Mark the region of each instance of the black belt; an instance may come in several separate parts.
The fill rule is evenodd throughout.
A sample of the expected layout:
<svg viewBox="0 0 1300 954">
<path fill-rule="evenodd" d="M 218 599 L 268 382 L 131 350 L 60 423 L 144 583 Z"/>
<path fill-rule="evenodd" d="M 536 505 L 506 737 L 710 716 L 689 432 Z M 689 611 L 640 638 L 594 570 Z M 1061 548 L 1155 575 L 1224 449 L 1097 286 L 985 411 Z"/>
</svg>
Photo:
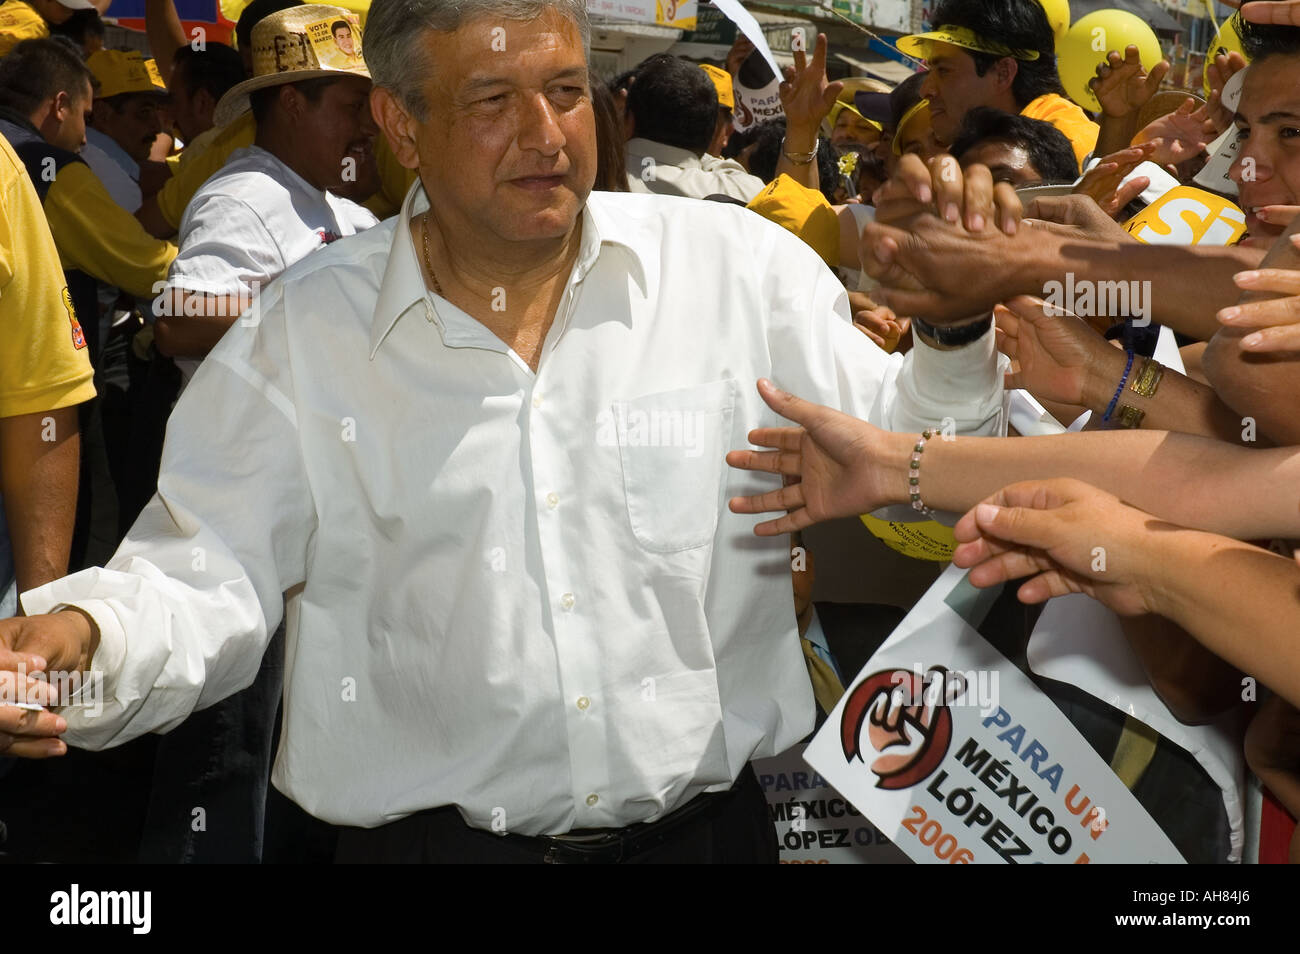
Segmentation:
<svg viewBox="0 0 1300 954">
<path fill-rule="evenodd" d="M 610 864 L 625 861 L 670 840 L 674 833 L 692 823 L 709 820 L 722 812 L 734 796 L 739 785 L 739 780 L 736 786 L 725 792 L 702 793 L 680 808 L 651 823 L 637 823 L 623 828 L 579 830 L 556 836 L 526 836 L 510 833 L 481 832 L 485 837 L 500 838 L 542 855 L 544 863 Z"/>
</svg>

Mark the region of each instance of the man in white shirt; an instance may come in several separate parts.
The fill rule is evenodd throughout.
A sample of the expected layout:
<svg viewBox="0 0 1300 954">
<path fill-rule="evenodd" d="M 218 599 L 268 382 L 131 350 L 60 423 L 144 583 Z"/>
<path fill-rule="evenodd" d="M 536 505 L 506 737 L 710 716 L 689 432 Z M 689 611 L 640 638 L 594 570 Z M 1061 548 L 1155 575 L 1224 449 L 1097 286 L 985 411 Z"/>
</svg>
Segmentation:
<svg viewBox="0 0 1300 954">
<path fill-rule="evenodd" d="M 627 111 L 634 131 L 626 146 L 626 162 L 631 190 L 703 199 L 716 193 L 749 202 L 764 188 L 763 180 L 748 173 L 737 161 L 710 156 L 707 152 L 717 127 L 719 107 L 717 89 L 709 75 L 690 62 L 665 53 L 648 58 L 637 71 L 628 92 Z"/>
<path fill-rule="evenodd" d="M 168 274 L 168 293 L 158 299 L 156 332 L 159 351 L 176 358 L 186 384 L 204 357 L 241 313 L 253 306 L 259 290 L 291 265 L 329 243 L 378 224 L 372 212 L 331 192 L 366 176 L 378 187 L 372 146 L 378 131 L 367 107 L 371 81 L 363 63 L 346 71 L 320 67 L 316 61 L 294 57 L 291 68 L 281 69 L 275 57 L 275 38 L 305 38 L 305 22 L 340 12 L 341 8 L 311 3 L 267 17 L 253 29 L 254 76 L 226 91 L 213 114 L 224 126 L 251 108 L 257 129 L 254 145 L 233 152 L 223 167 L 198 190 L 185 209 L 178 235 L 178 254 Z"/>
<path fill-rule="evenodd" d="M 793 616 L 788 543 L 753 537 L 751 520 L 728 512 L 727 497 L 775 485 L 728 469 L 722 457 L 754 427 L 778 423 L 752 386 L 759 375 L 893 429 L 917 430 L 949 419 L 960 432 L 990 434 L 1003 430 L 1001 373 L 986 320 L 969 343 L 943 350 L 920 340 L 908 357 L 886 355 L 851 326 L 844 289 L 813 251 L 784 230 L 734 206 L 591 191 L 596 165 L 583 0 L 556 0 L 531 19 L 508 19 L 494 0 L 467 14 L 434 0 L 375 0 L 364 47 L 377 83 L 371 105 L 400 162 L 421 172 L 398 217 L 310 256 L 264 290 L 258 327 L 235 326 L 213 351 L 175 412 L 157 495 L 109 565 L 24 593 L 29 618 L 0 622 L 1 666 L 42 653 L 48 669 L 102 671 L 102 714 L 91 717 L 73 701 L 62 710 L 70 743 L 95 747 L 175 726 L 191 712 L 249 684 L 289 593 L 283 726 L 273 783 L 310 813 L 350 830 L 345 858 L 776 860 L 775 837 L 747 761 L 785 750 L 811 730 L 814 706 Z M 63 751 L 57 718 L 0 716 L 0 730 Z"/>
</svg>

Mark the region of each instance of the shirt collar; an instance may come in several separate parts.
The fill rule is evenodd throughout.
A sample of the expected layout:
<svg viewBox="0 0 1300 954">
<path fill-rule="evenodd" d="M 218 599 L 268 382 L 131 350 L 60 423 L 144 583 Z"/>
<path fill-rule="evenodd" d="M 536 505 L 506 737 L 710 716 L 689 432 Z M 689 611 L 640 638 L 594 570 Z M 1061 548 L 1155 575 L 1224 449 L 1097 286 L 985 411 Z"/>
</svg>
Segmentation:
<svg viewBox="0 0 1300 954">
<path fill-rule="evenodd" d="M 429 200 L 418 177 L 406 195 L 397 220 L 372 319 L 369 356 L 371 361 L 396 323 L 416 306 L 423 303 L 425 320 L 442 328 L 442 324 L 433 305 L 432 295 L 426 287 L 410 228 L 411 219 L 429 208 Z M 646 257 L 652 249 L 651 237 L 638 220 L 616 214 L 606 206 L 601 193 L 593 193 L 583 207 L 583 233 L 572 282 L 582 281 L 594 265 L 606 245 L 618 246 L 626 251 L 626 267 L 644 296 L 648 295 L 649 284 Z"/>
<path fill-rule="evenodd" d="M 626 145 L 626 150 L 629 156 L 653 158 L 657 163 L 682 168 L 700 168 L 704 164 L 701 156 L 689 150 L 655 141 L 634 136 Z"/>
</svg>

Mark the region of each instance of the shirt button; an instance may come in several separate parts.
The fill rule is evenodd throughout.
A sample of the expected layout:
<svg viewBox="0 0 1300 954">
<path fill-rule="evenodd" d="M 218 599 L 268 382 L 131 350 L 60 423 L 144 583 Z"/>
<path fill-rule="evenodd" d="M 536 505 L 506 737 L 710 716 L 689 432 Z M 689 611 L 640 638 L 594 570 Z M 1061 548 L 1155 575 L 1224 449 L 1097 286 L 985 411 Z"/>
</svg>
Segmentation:
<svg viewBox="0 0 1300 954">
<path fill-rule="evenodd" d="M 579 709 L 584 711 L 590 706 L 590 699 L 585 696 L 581 696 L 576 700 L 576 704 Z"/>
<path fill-rule="evenodd" d="M 571 593 L 562 594 L 561 601 L 562 608 L 566 610 L 571 610 L 575 603 L 575 596 Z"/>
<path fill-rule="evenodd" d="M 542 398 L 540 394 L 536 394 L 532 399 L 532 406 L 535 408 L 540 408 L 542 404 Z"/>
<path fill-rule="evenodd" d="M 552 492 L 547 494 L 546 501 L 549 509 L 553 510 L 557 508 L 559 503 L 559 499 L 558 494 Z"/>
<path fill-rule="evenodd" d="M 599 800 L 599 796 L 595 793 L 587 795 L 586 802 L 588 806 L 593 807 L 597 804 Z"/>
</svg>

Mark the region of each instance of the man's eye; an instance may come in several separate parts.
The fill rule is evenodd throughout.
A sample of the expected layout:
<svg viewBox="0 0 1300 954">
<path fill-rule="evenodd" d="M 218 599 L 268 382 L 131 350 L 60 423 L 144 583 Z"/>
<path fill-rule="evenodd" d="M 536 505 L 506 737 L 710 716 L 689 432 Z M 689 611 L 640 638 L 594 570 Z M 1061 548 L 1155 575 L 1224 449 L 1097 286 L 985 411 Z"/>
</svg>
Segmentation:
<svg viewBox="0 0 1300 954">
<path fill-rule="evenodd" d="M 1250 130 L 1246 127 L 1238 127 L 1235 137 L 1236 142 L 1243 142 L 1250 136 Z"/>
<path fill-rule="evenodd" d="M 1300 136 L 1300 129 L 1293 127 L 1283 127 L 1279 134 L 1282 139 L 1293 139 Z"/>
</svg>

